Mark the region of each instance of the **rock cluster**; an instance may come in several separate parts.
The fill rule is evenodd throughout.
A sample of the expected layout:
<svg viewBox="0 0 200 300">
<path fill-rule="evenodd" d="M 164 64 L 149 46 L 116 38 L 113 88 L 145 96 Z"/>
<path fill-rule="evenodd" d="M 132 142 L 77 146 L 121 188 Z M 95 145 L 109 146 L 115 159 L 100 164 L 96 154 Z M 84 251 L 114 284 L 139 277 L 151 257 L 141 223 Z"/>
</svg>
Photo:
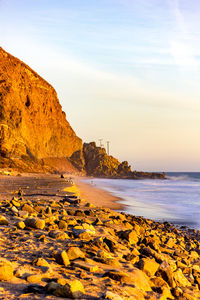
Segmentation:
<svg viewBox="0 0 200 300">
<path fill-rule="evenodd" d="M 195 230 L 178 229 L 166 222 L 162 223 L 113 211 L 109 209 L 97 207 L 89 204 L 73 195 L 68 193 L 66 197 L 61 197 L 56 200 L 49 197 L 41 200 L 24 196 L 1 200 L 0 213 L 1 213 L 0 238 L 1 247 L 0 252 L 1 257 L 0 264 L 0 279 L 2 288 L 4 288 L 4 282 L 10 282 L 9 287 L 15 286 L 17 282 L 20 287 L 15 293 L 16 297 L 31 299 L 38 296 L 37 300 L 47 296 L 49 300 L 55 297 L 62 297 L 70 299 L 113 299 L 118 300 L 127 299 L 200 299 L 200 232 Z M 7 295 L 7 299 L 12 299 L 11 295 Z"/>
<path fill-rule="evenodd" d="M 130 166 L 126 160 L 121 163 L 115 158 L 112 156 L 107 154 L 105 148 L 97 147 L 95 141 L 90 143 L 83 143 L 83 149 L 76 152 L 70 158 L 75 167 L 81 171 L 85 171 L 88 176 L 100 177 L 115 178 L 143 179 L 145 178 L 160 179 L 164 179 L 166 174 L 144 172 L 140 172 L 136 171 L 132 172 Z"/>
</svg>

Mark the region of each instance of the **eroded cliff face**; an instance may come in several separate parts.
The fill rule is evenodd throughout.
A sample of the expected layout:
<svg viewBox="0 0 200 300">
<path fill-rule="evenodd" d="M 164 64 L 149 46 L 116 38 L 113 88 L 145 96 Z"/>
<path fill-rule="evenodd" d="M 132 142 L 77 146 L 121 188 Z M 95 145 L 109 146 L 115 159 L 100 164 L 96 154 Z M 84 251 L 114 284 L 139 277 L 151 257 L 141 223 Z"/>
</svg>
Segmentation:
<svg viewBox="0 0 200 300">
<path fill-rule="evenodd" d="M 0 47 L 0 157 L 18 158 L 24 156 L 40 158 L 55 157 L 69 157 L 75 152 L 83 148 L 81 139 L 77 137 L 75 133 L 67 121 L 65 113 L 63 112 L 55 91 L 53 87 L 29 67 L 18 59 L 9 54 Z"/>
<path fill-rule="evenodd" d="M 131 168 L 126 161 L 121 163 L 115 158 L 113 156 L 107 155 L 105 148 L 97 147 L 94 141 L 90 143 L 84 143 L 83 146 L 83 153 L 85 164 L 85 169 L 88 175 L 90 175 L 98 177 L 126 177 L 131 176 Z"/>
</svg>

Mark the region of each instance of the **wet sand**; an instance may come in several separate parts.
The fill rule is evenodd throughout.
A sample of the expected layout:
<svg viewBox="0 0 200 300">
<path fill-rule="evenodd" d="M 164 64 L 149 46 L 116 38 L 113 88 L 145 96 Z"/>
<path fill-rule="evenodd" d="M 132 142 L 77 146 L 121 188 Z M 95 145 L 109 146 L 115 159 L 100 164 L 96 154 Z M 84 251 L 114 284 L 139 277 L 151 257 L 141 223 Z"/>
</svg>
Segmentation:
<svg viewBox="0 0 200 300">
<path fill-rule="evenodd" d="M 113 209 L 113 210 L 117 210 L 122 211 L 124 207 L 125 206 L 118 202 L 122 199 L 114 196 L 108 192 L 95 187 L 90 184 L 87 183 L 82 181 L 84 177 L 75 177 L 74 180 L 76 185 L 79 189 L 81 198 L 85 199 L 96 206 Z"/>
</svg>

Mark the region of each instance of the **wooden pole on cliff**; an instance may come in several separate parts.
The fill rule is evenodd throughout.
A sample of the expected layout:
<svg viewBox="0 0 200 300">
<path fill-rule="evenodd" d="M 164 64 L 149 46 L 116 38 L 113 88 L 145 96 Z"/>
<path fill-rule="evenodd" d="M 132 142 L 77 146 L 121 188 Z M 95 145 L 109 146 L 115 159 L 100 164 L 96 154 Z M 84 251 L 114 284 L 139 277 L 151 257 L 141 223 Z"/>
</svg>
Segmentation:
<svg viewBox="0 0 200 300">
<path fill-rule="evenodd" d="M 101 148 L 103 146 L 102 141 L 104 139 L 100 138 L 102 139 L 99 139 L 100 145 Z"/>
<path fill-rule="evenodd" d="M 109 147 L 110 141 L 105 142 L 107 143 L 107 153 L 109 157 Z"/>
</svg>

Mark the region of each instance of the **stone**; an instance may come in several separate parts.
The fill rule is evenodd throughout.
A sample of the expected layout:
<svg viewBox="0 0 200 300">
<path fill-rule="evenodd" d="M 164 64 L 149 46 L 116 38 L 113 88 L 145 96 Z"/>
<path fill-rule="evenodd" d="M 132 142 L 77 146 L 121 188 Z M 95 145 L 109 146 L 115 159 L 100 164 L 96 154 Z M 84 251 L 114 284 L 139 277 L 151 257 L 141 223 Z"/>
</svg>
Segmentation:
<svg viewBox="0 0 200 300">
<path fill-rule="evenodd" d="M 14 205 L 11 209 L 11 210 L 14 214 L 18 214 L 18 210 Z"/>
<path fill-rule="evenodd" d="M 105 259 L 113 258 L 111 254 L 107 252 L 102 250 L 98 250 L 97 255 L 99 257 Z"/>
<path fill-rule="evenodd" d="M 147 258 L 142 258 L 144 259 L 140 259 L 140 261 L 138 263 L 138 267 L 143 271 L 150 277 L 154 276 L 155 274 L 158 270 L 160 265 L 156 262 L 154 258 L 153 259 Z"/>
<path fill-rule="evenodd" d="M 27 211 L 19 211 L 18 214 L 20 218 L 24 218 L 24 219 L 28 218 L 29 214 Z"/>
<path fill-rule="evenodd" d="M 106 245 L 108 247 L 109 251 L 110 251 L 114 253 L 116 250 L 117 248 L 118 250 L 118 243 L 112 238 L 113 239 L 106 237 L 104 237 L 103 240 L 104 246 Z"/>
<path fill-rule="evenodd" d="M 27 211 L 29 213 L 33 213 L 36 211 L 32 208 L 34 207 L 29 206 L 31 205 L 25 204 L 24 204 L 22 208 L 22 211 Z"/>
<path fill-rule="evenodd" d="M 26 225 L 25 224 L 23 221 L 21 221 L 17 223 L 17 227 L 20 229 L 24 229 Z"/>
<path fill-rule="evenodd" d="M 173 277 L 173 273 L 169 265 L 166 261 L 163 261 L 160 265 L 160 266 L 157 272 L 157 276 L 161 275 L 161 277 L 165 280 L 166 280 L 170 287 L 174 288 L 176 287 L 176 283 L 174 281 Z"/>
<path fill-rule="evenodd" d="M 81 239 L 86 240 L 90 240 L 92 235 L 93 235 L 96 233 L 87 229 L 73 229 L 73 233 L 75 237 Z"/>
<path fill-rule="evenodd" d="M 10 281 L 8 280 L 12 279 L 14 270 L 12 264 L 8 260 L 1 258 L 0 259 L 0 281 Z"/>
<path fill-rule="evenodd" d="M 120 271 L 116 270 L 108 271 L 104 274 L 104 277 L 108 277 L 121 283 L 132 283 L 138 288 L 144 291 L 151 291 L 151 288 L 149 283 L 148 278 L 145 273 L 144 273 L 140 270 L 136 268 L 134 268 L 131 273 L 127 273 Z"/>
<path fill-rule="evenodd" d="M 61 222 L 60 220 L 58 225 L 59 229 L 67 230 L 68 229 L 68 225 L 65 221 L 61 220 Z"/>
<path fill-rule="evenodd" d="M 44 267 L 49 267 L 49 264 L 44 258 L 40 257 L 36 259 L 31 263 L 35 266 Z"/>
<path fill-rule="evenodd" d="M 73 266 L 80 268 L 89 272 L 93 272 L 93 273 L 98 271 L 99 267 L 98 269 L 98 266 L 88 263 L 78 260 L 78 261 L 73 262 Z"/>
<path fill-rule="evenodd" d="M 188 287 L 186 286 L 191 286 L 191 284 L 188 280 L 184 275 L 185 274 L 183 274 L 181 269 L 176 269 L 178 270 L 173 273 L 173 278 L 177 286 Z"/>
<path fill-rule="evenodd" d="M 24 293 L 27 294 L 35 293 L 39 294 L 43 294 L 44 292 L 44 287 L 42 285 L 34 284 L 35 283 L 31 284 L 25 287 L 27 288 L 24 289 Z M 21 296 L 23 295 L 23 297 L 24 297 L 23 293 Z M 26 295 L 25 295 L 26 297 L 28 296 Z M 29 294 L 28 297 L 30 296 Z M 28 299 L 30 299 L 29 297 Z"/>
<path fill-rule="evenodd" d="M 31 275 L 27 276 L 26 280 L 28 281 L 26 282 L 32 283 L 36 283 L 41 282 L 41 281 L 43 277 L 41 274 L 33 274 L 35 275 Z"/>
<path fill-rule="evenodd" d="M 85 254 L 79 249 L 81 248 L 75 247 L 70 247 L 69 249 L 68 247 L 67 253 L 69 260 L 73 260 L 79 258 L 84 258 L 85 256 Z"/>
<path fill-rule="evenodd" d="M 8 225 L 9 223 L 7 219 L 3 216 L 0 216 L 0 225 Z"/>
<path fill-rule="evenodd" d="M 11 202 L 14 206 L 19 207 L 21 206 L 21 204 L 14 196 Z"/>
<path fill-rule="evenodd" d="M 166 287 L 162 287 L 161 289 L 162 293 L 160 298 L 161 300 L 170 299 L 174 299 L 173 295 L 172 294 L 170 289 Z"/>
<path fill-rule="evenodd" d="M 119 267 L 120 265 L 119 260 L 115 258 L 102 258 L 101 257 L 100 262 L 114 267 Z"/>
<path fill-rule="evenodd" d="M 60 286 L 60 284 L 54 281 L 52 281 L 48 283 L 45 288 L 47 292 L 47 293 L 52 294 L 54 293 L 56 289 Z"/>
<path fill-rule="evenodd" d="M 76 219 L 68 219 L 67 222 L 67 224 L 73 226 L 77 225 L 77 223 Z"/>
<path fill-rule="evenodd" d="M 63 286 L 68 283 L 68 279 L 62 278 L 58 278 L 57 281 L 57 283 Z"/>
<path fill-rule="evenodd" d="M 53 293 L 55 296 L 60 297 L 64 297 L 74 299 L 81 299 L 85 293 L 85 292 L 84 288 L 81 282 L 77 280 L 72 280 L 74 281 L 70 281 L 66 284 L 64 286 L 60 285 L 59 285 Z"/>
<path fill-rule="evenodd" d="M 61 252 L 56 252 L 54 255 L 55 258 L 57 263 L 61 265 L 63 265 L 68 266 L 70 263 L 69 258 L 66 252 L 67 251 L 59 251 Z"/>
<path fill-rule="evenodd" d="M 89 230 L 95 233 L 95 229 L 93 225 L 86 223 L 82 223 L 83 230 L 84 229 Z"/>
<path fill-rule="evenodd" d="M 151 282 L 157 287 L 165 287 L 169 289 L 169 286 L 167 282 L 162 278 L 157 276 L 158 277 L 153 277 L 151 278 Z"/>
<path fill-rule="evenodd" d="M 52 210 L 51 207 L 47 207 L 45 211 L 46 214 L 52 214 Z"/>
<path fill-rule="evenodd" d="M 123 298 L 116 294 L 110 291 L 107 291 L 104 296 L 105 299 L 112 300 L 123 300 Z"/>
<path fill-rule="evenodd" d="M 22 278 L 25 272 L 25 270 L 23 266 L 19 266 L 16 270 L 15 268 L 14 275 L 14 276 L 18 278 Z"/>
<path fill-rule="evenodd" d="M 131 244 L 137 244 L 138 240 L 138 235 L 136 231 L 134 230 L 127 230 L 125 231 L 121 231 L 118 233 L 119 237 L 126 240 Z"/>
<path fill-rule="evenodd" d="M 87 202 L 85 205 L 85 207 L 94 208 L 96 206 L 91 203 Z"/>
<path fill-rule="evenodd" d="M 27 218 L 26 220 L 25 218 L 25 223 L 26 227 L 29 227 L 37 229 L 42 229 L 40 230 L 44 229 L 45 225 L 45 221 L 41 219 L 37 218 Z"/>
<path fill-rule="evenodd" d="M 58 240 L 64 240 L 69 238 L 69 237 L 65 232 L 58 230 L 51 230 L 49 233 L 49 235 L 50 237 L 55 239 Z"/>
</svg>

